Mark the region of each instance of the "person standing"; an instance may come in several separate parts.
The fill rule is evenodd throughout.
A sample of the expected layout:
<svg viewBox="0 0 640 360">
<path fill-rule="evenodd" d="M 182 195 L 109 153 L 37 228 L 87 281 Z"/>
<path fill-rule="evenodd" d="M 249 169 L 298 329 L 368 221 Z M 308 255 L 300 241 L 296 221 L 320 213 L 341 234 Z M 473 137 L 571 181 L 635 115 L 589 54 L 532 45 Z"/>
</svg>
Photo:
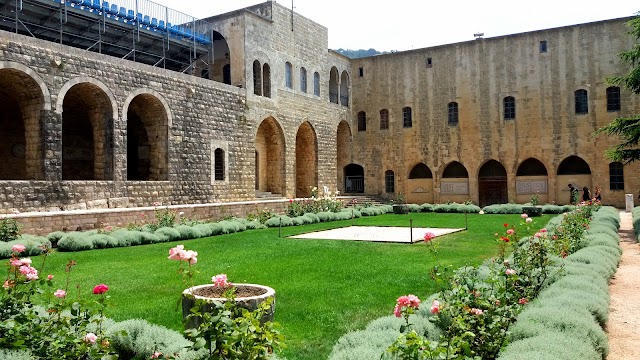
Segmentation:
<svg viewBox="0 0 640 360">
<path fill-rule="evenodd" d="M 584 186 L 583 189 L 582 201 L 587 202 L 591 200 L 591 193 L 588 187 Z"/>
<path fill-rule="evenodd" d="M 578 197 L 578 191 L 572 184 L 568 184 L 569 189 L 570 193 L 570 203 L 571 205 L 575 205 L 577 201 Z"/>
<path fill-rule="evenodd" d="M 598 186 L 597 185 L 595 189 L 594 196 L 595 200 L 601 202 L 602 197 L 601 196 L 601 188 Z"/>
</svg>

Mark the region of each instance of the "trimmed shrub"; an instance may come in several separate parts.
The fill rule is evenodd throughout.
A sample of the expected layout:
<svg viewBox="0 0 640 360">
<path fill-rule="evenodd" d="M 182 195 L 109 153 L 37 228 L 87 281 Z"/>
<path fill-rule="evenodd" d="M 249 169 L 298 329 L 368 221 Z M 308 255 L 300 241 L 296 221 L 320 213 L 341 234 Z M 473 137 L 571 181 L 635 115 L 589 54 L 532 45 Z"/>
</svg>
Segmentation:
<svg viewBox="0 0 640 360">
<path fill-rule="evenodd" d="M 79 251 L 89 250 L 93 249 L 93 242 L 89 238 L 90 234 L 79 232 L 72 232 L 64 235 L 58 242 L 58 249 L 61 251 L 68 251 L 72 252 Z"/>
<path fill-rule="evenodd" d="M 478 213 L 482 210 L 481 209 L 479 206 L 471 204 L 459 204 L 461 205 L 457 206 L 457 212 L 464 213 Z"/>
<path fill-rule="evenodd" d="M 305 213 L 304 216 L 306 216 L 312 219 L 312 223 L 319 223 L 320 221 L 320 220 L 319 216 L 314 213 Z"/>
<path fill-rule="evenodd" d="M 211 223 L 209 224 L 205 224 L 208 225 L 210 227 L 212 236 L 219 235 L 222 233 L 222 227 L 217 223 Z"/>
<path fill-rule="evenodd" d="M 163 227 L 158 229 L 153 233 L 158 237 L 159 241 L 157 242 L 168 242 L 181 240 L 184 238 L 182 238 L 180 233 L 177 229 L 170 227 Z"/>
<path fill-rule="evenodd" d="M 518 340 L 555 332 L 563 332 L 572 336 L 575 343 L 584 342 L 591 345 L 603 359 L 608 352 L 607 335 L 596 321 L 589 311 L 585 309 L 560 307 L 546 301 L 546 305 L 542 305 L 526 307 L 518 317 L 518 321 L 510 328 L 513 340 Z M 542 348 L 546 344 L 538 344 Z"/>
<path fill-rule="evenodd" d="M 333 221 L 337 218 L 336 217 L 335 213 L 331 212 L 320 212 L 316 214 L 321 222 Z"/>
<path fill-rule="evenodd" d="M 481 210 L 486 214 L 522 214 L 523 210 L 522 209 L 523 205 L 517 204 L 507 203 L 509 204 L 498 204 L 486 206 Z M 543 210 L 544 213 L 544 207 Z"/>
<path fill-rule="evenodd" d="M 163 239 L 159 236 L 155 234 L 146 232 L 140 232 L 141 237 L 142 241 L 141 243 L 143 244 L 156 243 L 163 242 Z"/>
<path fill-rule="evenodd" d="M 236 232 L 241 232 L 246 230 L 247 228 L 244 222 L 239 221 L 236 219 L 232 220 L 229 221 L 235 224 L 237 228 Z"/>
<path fill-rule="evenodd" d="M 293 223 L 294 227 L 295 226 L 303 225 L 305 223 L 304 220 L 303 216 L 299 216 L 291 219 Z"/>
<path fill-rule="evenodd" d="M 542 206 L 542 212 L 545 214 L 559 214 L 571 211 L 575 209 L 575 206 L 571 205 L 557 205 L 547 204 Z"/>
<path fill-rule="evenodd" d="M 141 319 L 132 319 L 113 324 L 105 329 L 106 336 L 109 336 L 112 347 L 118 352 L 120 358 L 129 359 L 134 358 L 147 359 L 156 351 L 166 354 L 174 354 L 180 359 L 190 360 L 202 358 L 206 351 L 204 349 L 197 352 L 185 349 L 193 344 L 177 332 L 158 325 L 153 324 Z"/>
<path fill-rule="evenodd" d="M 266 222 L 265 225 L 269 227 L 289 226 L 293 226 L 293 222 L 291 218 L 285 215 L 279 215 L 281 216 L 277 216 L 273 217 Z"/>
<path fill-rule="evenodd" d="M 421 212 L 433 212 L 434 210 L 434 205 L 427 203 L 423 203 L 425 204 L 420 205 Z"/>
<path fill-rule="evenodd" d="M 576 341 L 573 334 L 561 331 L 549 331 L 512 343 L 502 351 L 498 359 L 501 360 L 547 360 L 551 359 L 558 360 L 574 360 L 578 359 L 585 360 L 602 360 L 602 355 L 597 352 L 589 343 L 581 341 Z"/>
<path fill-rule="evenodd" d="M 450 213 L 455 212 L 455 205 L 453 204 L 438 204 L 433 207 L 433 212 L 442 213 Z"/>
<path fill-rule="evenodd" d="M 56 247 L 58 242 L 66 233 L 62 231 L 56 231 L 51 233 L 50 232 L 47 236 L 47 239 L 51 242 L 52 246 Z"/>
<path fill-rule="evenodd" d="M 103 234 L 94 234 L 87 237 L 88 240 L 92 242 L 94 249 L 100 249 L 110 247 L 118 247 L 120 243 L 117 239 L 109 235 Z"/>
<path fill-rule="evenodd" d="M 173 228 L 178 231 L 180 238 L 180 240 L 187 240 L 200 238 L 205 236 L 205 235 L 195 229 L 194 227 L 186 225 L 178 225 Z"/>
<path fill-rule="evenodd" d="M 421 208 L 420 205 L 416 204 L 409 204 L 407 205 L 410 212 L 421 212 Z"/>
<path fill-rule="evenodd" d="M 127 244 L 127 246 L 134 246 L 142 244 L 142 240 L 143 236 L 140 231 L 133 231 L 125 229 L 119 229 L 109 234 L 113 237 L 117 238 L 121 241 Z"/>
<path fill-rule="evenodd" d="M 238 232 L 240 227 L 239 227 L 238 223 L 234 221 L 225 220 L 218 222 L 218 223 L 221 228 L 221 234 L 228 234 Z"/>
<path fill-rule="evenodd" d="M 0 349 L 0 359 L 7 360 L 29 360 L 33 359 L 33 357 L 30 350 L 18 350 Z"/>
<path fill-rule="evenodd" d="M 212 230 L 211 226 L 208 224 L 197 224 L 193 226 L 194 230 L 202 236 L 200 237 L 206 237 L 211 236 L 213 231 Z"/>
</svg>

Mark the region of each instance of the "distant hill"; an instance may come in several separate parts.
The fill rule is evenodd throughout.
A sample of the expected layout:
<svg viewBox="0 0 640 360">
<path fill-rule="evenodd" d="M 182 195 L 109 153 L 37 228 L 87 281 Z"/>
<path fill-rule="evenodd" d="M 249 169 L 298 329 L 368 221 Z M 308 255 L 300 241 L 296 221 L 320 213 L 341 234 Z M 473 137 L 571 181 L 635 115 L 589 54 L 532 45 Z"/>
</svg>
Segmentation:
<svg viewBox="0 0 640 360">
<path fill-rule="evenodd" d="M 350 58 L 356 58 L 367 57 L 376 55 L 381 54 L 385 54 L 389 52 L 381 52 L 371 48 L 367 50 L 363 49 L 356 50 L 344 49 L 340 48 L 335 50 L 337 52 L 341 54 Z"/>
</svg>

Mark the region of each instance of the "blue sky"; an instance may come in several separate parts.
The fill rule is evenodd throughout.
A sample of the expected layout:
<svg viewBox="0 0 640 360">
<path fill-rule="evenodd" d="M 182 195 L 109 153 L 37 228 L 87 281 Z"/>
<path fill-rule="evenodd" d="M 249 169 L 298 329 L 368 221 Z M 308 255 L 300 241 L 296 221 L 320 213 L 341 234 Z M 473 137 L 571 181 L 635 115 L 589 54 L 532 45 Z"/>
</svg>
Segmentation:
<svg viewBox="0 0 640 360">
<path fill-rule="evenodd" d="M 606 1 L 582 0 L 556 0 L 516 1 L 494 0 L 472 1 L 467 0 L 451 1 L 407 0 L 383 1 L 325 0 L 293 0 L 295 11 L 329 28 L 329 48 L 335 48 L 391 50 L 406 50 L 463 41 L 472 40 L 474 33 L 482 32 L 489 37 L 608 19 L 631 16 L 640 11 L 640 4 L 630 0 L 610 0 Z M 200 18 L 215 15 L 259 3 L 265 0 L 155 0 L 164 5 Z M 276 1 L 283 6 L 291 7 L 291 1 Z"/>
</svg>

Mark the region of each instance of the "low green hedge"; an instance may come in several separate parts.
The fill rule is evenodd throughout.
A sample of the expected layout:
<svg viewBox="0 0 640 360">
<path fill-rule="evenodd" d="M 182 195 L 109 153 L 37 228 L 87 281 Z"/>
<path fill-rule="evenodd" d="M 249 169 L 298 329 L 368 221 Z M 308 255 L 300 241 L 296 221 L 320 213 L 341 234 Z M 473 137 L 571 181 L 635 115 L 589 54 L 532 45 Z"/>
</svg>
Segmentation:
<svg viewBox="0 0 640 360">
<path fill-rule="evenodd" d="M 509 203 L 507 204 L 499 204 L 486 206 L 481 210 L 486 214 L 523 214 L 523 206 L 529 206 L 531 205 L 526 205 Z M 548 204 L 542 206 L 542 214 L 559 214 L 571 211 L 575 209 L 575 206 L 571 205 L 554 205 Z"/>
<path fill-rule="evenodd" d="M 39 255 L 43 253 L 43 247 L 47 248 L 51 247 L 51 242 L 45 237 L 24 234 L 21 235 L 15 240 L 7 242 L 0 242 L 0 258 L 10 258 L 12 254 L 12 250 L 11 249 L 13 245 L 20 244 L 24 245 L 26 249 L 20 256 L 35 256 Z"/>
<path fill-rule="evenodd" d="M 608 281 L 614 275 L 620 260 L 621 252 L 617 231 L 619 224 L 619 216 L 616 208 L 604 207 L 595 213 L 589 230 L 582 243 L 583 248 L 568 256 L 555 280 L 533 301 L 519 315 L 515 324 L 510 327 L 511 342 L 500 354 L 499 360 L 547 359 L 570 360 L 578 359 L 599 360 L 606 358 L 608 351 L 608 340 L 603 328 L 608 318 L 609 296 Z"/>
</svg>

